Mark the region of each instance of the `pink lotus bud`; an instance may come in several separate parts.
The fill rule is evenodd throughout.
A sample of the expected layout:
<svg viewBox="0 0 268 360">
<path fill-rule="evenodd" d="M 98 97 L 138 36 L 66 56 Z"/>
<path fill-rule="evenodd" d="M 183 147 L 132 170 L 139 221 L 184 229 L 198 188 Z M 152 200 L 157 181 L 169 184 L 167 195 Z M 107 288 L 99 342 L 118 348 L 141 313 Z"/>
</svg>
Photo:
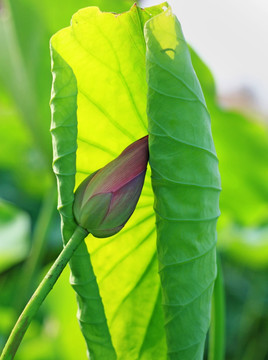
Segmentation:
<svg viewBox="0 0 268 360">
<path fill-rule="evenodd" d="M 133 212 L 140 196 L 144 181 L 148 159 L 148 136 L 145 136 L 128 146 L 117 158 L 106 165 L 106 166 L 90 175 L 80 184 L 75 193 L 73 211 L 76 222 L 96 237 L 108 237 L 114 235 L 122 229 Z"/>
</svg>

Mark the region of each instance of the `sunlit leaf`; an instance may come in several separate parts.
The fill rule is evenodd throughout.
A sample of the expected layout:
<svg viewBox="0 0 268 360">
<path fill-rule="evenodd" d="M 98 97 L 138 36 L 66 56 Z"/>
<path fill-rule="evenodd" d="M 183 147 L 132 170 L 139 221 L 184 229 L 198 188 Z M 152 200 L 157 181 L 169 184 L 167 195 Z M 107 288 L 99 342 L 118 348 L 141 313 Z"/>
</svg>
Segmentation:
<svg viewBox="0 0 268 360">
<path fill-rule="evenodd" d="M 52 104 L 53 114 L 52 133 L 55 139 L 54 170 L 58 175 L 60 187 L 60 195 L 61 213 L 65 222 L 64 235 L 70 237 L 68 217 L 72 216 L 72 205 L 75 165 L 77 169 L 76 185 L 80 183 L 86 175 L 101 167 L 116 156 L 129 144 L 147 133 L 146 97 L 147 93 L 145 66 L 145 44 L 141 22 L 150 18 L 150 10 L 142 12 L 134 6 L 130 12 L 118 16 L 108 13 L 102 13 L 96 8 L 90 8 L 79 11 L 72 19 L 72 27 L 59 32 L 52 40 L 53 54 L 54 89 L 52 93 Z M 123 231 L 108 240 L 88 238 L 88 244 L 104 304 L 112 338 L 119 359 L 148 358 L 154 354 L 164 356 L 165 346 L 156 253 L 153 206 L 153 196 L 148 172 L 142 195 L 137 209 Z M 78 136 L 76 132 L 76 92 L 78 109 Z M 155 13 L 162 11 L 162 6 L 152 9 Z M 76 136 L 78 145 L 77 161 L 75 157 L 76 144 Z"/>
</svg>

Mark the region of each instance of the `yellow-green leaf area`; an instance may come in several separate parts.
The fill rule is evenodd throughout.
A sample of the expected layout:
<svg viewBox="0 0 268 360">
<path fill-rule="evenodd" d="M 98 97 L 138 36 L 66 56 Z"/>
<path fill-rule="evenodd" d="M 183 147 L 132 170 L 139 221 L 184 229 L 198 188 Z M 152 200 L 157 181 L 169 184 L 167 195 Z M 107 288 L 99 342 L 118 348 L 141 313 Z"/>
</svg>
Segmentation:
<svg viewBox="0 0 268 360">
<path fill-rule="evenodd" d="M 60 210 L 64 210 L 64 224 L 72 223 L 71 213 L 73 178 L 76 171 L 75 187 L 89 174 L 102 167 L 114 158 L 129 144 L 147 134 L 147 117 L 146 113 L 147 95 L 145 64 L 145 44 L 143 32 L 144 22 L 165 10 L 167 3 L 143 10 L 134 5 L 129 12 L 121 14 L 104 13 L 93 7 L 82 9 L 73 16 L 71 26 L 57 33 L 51 40 L 54 74 L 60 73 L 60 82 L 52 91 L 52 113 L 56 109 L 52 125 L 54 140 L 54 171 L 59 174 L 58 180 L 59 188 Z M 116 350 L 118 359 L 130 360 L 137 359 L 164 359 L 166 351 L 159 279 L 157 270 L 155 223 L 153 208 L 153 195 L 148 171 L 142 194 L 135 212 L 125 227 L 119 234 L 107 239 L 95 239 L 89 235 L 87 242 L 88 248 L 92 258 L 93 267 L 97 277 L 104 305 L 113 344 Z M 76 115 L 77 117 L 77 149 L 75 161 L 75 144 L 67 144 L 71 137 L 76 140 Z M 55 145 L 60 136 L 61 145 Z M 64 105 L 68 100 L 68 112 Z"/>
</svg>

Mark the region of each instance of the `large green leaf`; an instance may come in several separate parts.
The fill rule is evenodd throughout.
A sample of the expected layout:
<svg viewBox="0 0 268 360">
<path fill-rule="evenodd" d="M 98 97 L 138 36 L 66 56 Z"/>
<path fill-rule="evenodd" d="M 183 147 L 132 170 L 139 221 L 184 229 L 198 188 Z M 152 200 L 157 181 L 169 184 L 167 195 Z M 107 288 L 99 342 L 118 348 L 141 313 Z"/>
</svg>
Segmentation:
<svg viewBox="0 0 268 360">
<path fill-rule="evenodd" d="M 68 219 L 72 216 L 72 203 L 74 183 L 75 165 L 77 169 L 77 185 L 83 180 L 86 175 L 101 167 L 116 156 L 130 143 L 147 133 L 146 102 L 145 45 L 141 23 L 150 17 L 150 13 L 141 11 L 135 6 L 130 12 L 118 16 L 107 13 L 102 13 L 96 8 L 88 8 L 77 13 L 72 20 L 72 27 L 59 32 L 52 38 L 53 70 L 55 79 L 52 100 L 53 121 L 52 128 L 55 152 L 54 169 L 58 175 L 60 193 L 61 213 L 65 224 L 64 234 L 67 239 L 70 235 Z M 109 239 L 89 239 L 88 244 L 104 304 L 112 339 L 119 359 L 152 358 L 158 353 L 159 358 L 164 357 L 165 347 L 159 284 L 155 246 L 154 218 L 152 209 L 153 197 L 148 173 L 141 199 L 135 213 L 123 231 Z M 77 92 L 78 142 L 77 160 L 75 159 L 76 139 L 76 94 Z M 163 11 L 160 6 L 151 11 Z"/>
<path fill-rule="evenodd" d="M 219 214 L 219 194 L 221 189 L 217 158 L 211 134 L 210 118 L 199 82 L 192 67 L 190 56 L 180 25 L 175 16 L 168 11 L 147 22 L 145 28 L 147 51 L 148 105 L 150 152 L 150 162 L 152 169 L 152 183 L 155 195 L 155 205 L 158 245 L 159 270 L 163 292 L 163 302 L 166 321 L 165 322 L 169 359 L 202 359 L 207 331 L 209 327 L 210 301 L 216 275 L 216 225 Z"/>
<path fill-rule="evenodd" d="M 176 206 L 181 210 L 192 209 L 194 196 L 198 196 L 198 207 L 194 216 L 199 220 L 191 225 L 183 225 L 183 232 L 192 245 L 188 248 L 177 240 L 172 245 L 176 254 L 182 248 L 181 261 L 198 258 L 182 268 L 179 274 L 179 282 L 175 280 L 175 286 L 184 285 L 174 289 L 174 296 L 180 299 L 180 304 L 196 299 L 179 317 L 178 325 L 171 322 L 167 311 L 166 323 L 168 331 L 169 358 L 176 358 L 184 352 L 185 359 L 201 358 L 209 320 L 210 297 L 215 276 L 215 225 L 218 214 L 217 201 L 219 189 L 217 163 L 211 136 L 209 119 L 200 87 L 192 69 L 187 47 L 176 27 L 170 10 L 160 15 L 167 7 L 167 3 L 155 7 L 142 10 L 135 6 L 127 13 L 117 15 L 101 12 L 96 8 L 85 8 L 72 17 L 72 26 L 61 31 L 52 38 L 53 77 L 52 106 L 53 121 L 52 128 L 54 151 L 54 170 L 58 178 L 60 200 L 59 204 L 63 222 L 63 234 L 66 242 L 73 230 L 72 205 L 76 174 L 76 186 L 90 173 L 103 166 L 117 155 L 130 143 L 147 133 L 147 92 L 145 63 L 146 51 L 143 30 L 144 23 L 151 18 L 147 25 L 148 61 L 161 55 L 169 59 L 167 71 L 151 64 L 148 76 L 149 86 L 171 86 L 171 97 L 153 98 L 149 108 L 149 118 L 153 119 L 157 112 L 160 119 L 160 129 L 169 125 L 165 121 L 168 115 L 172 116 L 171 100 L 176 101 L 189 126 L 173 116 L 174 120 L 171 131 L 186 133 L 196 131 L 195 140 L 197 147 L 194 163 L 187 169 L 186 165 L 195 149 L 182 150 L 175 145 L 175 139 L 171 139 L 158 149 L 151 143 L 152 162 L 165 169 L 166 161 L 172 162 L 172 158 L 167 154 L 168 150 L 186 166 L 181 178 L 191 172 L 197 188 L 189 186 L 185 196 L 179 184 L 166 186 L 177 196 L 173 199 L 156 191 L 156 203 L 167 201 L 173 203 L 175 213 L 167 215 L 176 218 L 177 213 Z M 113 342 L 119 359 L 164 359 L 166 350 L 163 313 L 161 306 L 160 286 L 157 271 L 155 228 L 153 212 L 153 195 L 148 172 L 143 192 L 136 211 L 123 231 L 109 239 L 94 239 L 90 237 L 87 242 L 98 281 Z M 178 276 L 177 269 L 173 269 L 162 282 L 166 286 Z M 167 235 L 177 234 L 177 222 L 168 226 Z M 176 73 L 178 67 L 185 71 L 185 79 L 179 82 Z M 158 230 L 161 238 L 166 231 L 159 222 Z M 190 103 L 189 107 L 177 99 L 187 97 Z M 195 165 L 198 169 L 202 178 L 199 186 L 198 177 L 195 173 Z M 201 217 L 212 217 L 212 221 L 199 221 Z M 163 30 L 163 21 L 168 27 L 168 31 Z M 198 341 L 197 349 L 189 348 Z M 180 311 L 174 307 L 176 317 Z M 177 51 L 182 57 L 173 56 Z M 173 51 L 178 41 L 180 46 Z M 187 198 L 191 191 L 196 193 Z M 161 263 L 163 253 L 160 247 Z M 181 216 L 189 216 L 189 211 Z M 193 92 L 188 89 L 194 86 Z M 192 286 L 193 281 L 198 286 Z M 76 153 L 76 139 L 78 148 Z M 82 306 L 87 306 L 85 301 Z"/>
</svg>

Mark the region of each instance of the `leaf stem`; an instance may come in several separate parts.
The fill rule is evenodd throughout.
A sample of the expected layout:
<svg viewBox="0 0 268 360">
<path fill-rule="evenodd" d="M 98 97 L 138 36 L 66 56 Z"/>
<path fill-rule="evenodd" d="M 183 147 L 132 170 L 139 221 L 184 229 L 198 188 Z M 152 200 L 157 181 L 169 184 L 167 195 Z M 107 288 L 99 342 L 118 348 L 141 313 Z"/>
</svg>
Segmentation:
<svg viewBox="0 0 268 360">
<path fill-rule="evenodd" d="M 215 283 L 212 301 L 212 307 L 211 324 L 209 336 L 209 349 L 208 360 L 224 360 L 225 350 L 225 299 L 223 279 L 221 260 L 219 254 L 217 254 L 217 267 L 218 271 L 217 276 Z"/>
<path fill-rule="evenodd" d="M 30 295 L 32 291 L 35 287 L 36 280 L 36 276 L 39 268 L 42 261 L 42 256 L 43 252 L 46 242 L 46 237 L 48 232 L 52 217 L 56 208 L 56 196 L 57 192 L 55 184 L 53 182 L 52 186 L 45 195 L 44 198 L 34 231 L 33 235 L 31 252 L 25 264 L 18 284 L 19 288 L 18 292 L 19 296 L 16 300 L 16 308 L 19 313 L 23 310 L 23 308 L 29 299 Z"/>
<path fill-rule="evenodd" d="M 79 246 L 88 233 L 86 230 L 78 226 L 75 230 L 71 238 L 62 251 L 36 290 L 26 306 L 23 311 L 14 327 L 6 344 L 1 355 L 0 360 L 11 360 L 13 359 L 25 333 L 33 318 L 36 313 L 44 300 L 53 287 L 63 270 L 75 251 Z"/>
</svg>

